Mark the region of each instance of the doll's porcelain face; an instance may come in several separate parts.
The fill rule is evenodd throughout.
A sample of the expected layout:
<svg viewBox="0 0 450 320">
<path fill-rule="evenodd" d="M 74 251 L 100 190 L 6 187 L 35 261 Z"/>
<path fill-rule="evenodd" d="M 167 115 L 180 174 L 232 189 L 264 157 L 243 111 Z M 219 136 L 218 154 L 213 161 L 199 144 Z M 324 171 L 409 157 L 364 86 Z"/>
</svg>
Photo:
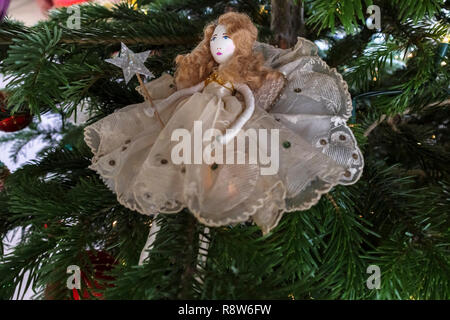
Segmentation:
<svg viewBox="0 0 450 320">
<path fill-rule="evenodd" d="M 215 29 L 211 37 L 210 42 L 210 47 L 211 53 L 214 59 L 217 63 L 221 64 L 229 60 L 232 56 L 235 50 L 235 46 L 232 39 L 228 35 L 226 32 L 226 26 L 219 24 Z"/>
</svg>

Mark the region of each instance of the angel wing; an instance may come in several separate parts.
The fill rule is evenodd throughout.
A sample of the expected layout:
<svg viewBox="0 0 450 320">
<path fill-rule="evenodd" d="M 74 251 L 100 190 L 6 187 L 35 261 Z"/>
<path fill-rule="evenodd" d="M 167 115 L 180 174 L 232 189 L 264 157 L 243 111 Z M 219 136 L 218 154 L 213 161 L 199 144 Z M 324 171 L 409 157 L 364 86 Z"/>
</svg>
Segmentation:
<svg viewBox="0 0 450 320">
<path fill-rule="evenodd" d="M 338 163 L 346 167 L 346 172 L 339 182 L 346 185 L 355 183 L 360 177 L 364 166 L 363 158 L 351 129 L 346 124 L 352 112 L 352 103 L 347 84 L 339 73 L 334 68 L 330 68 L 318 55 L 318 49 L 314 43 L 306 39 L 299 37 L 297 43 L 292 49 L 279 49 L 268 44 L 256 42 L 254 50 L 263 54 L 267 65 L 284 73 L 287 84 L 282 88 L 276 83 L 262 85 L 266 88 L 278 88 L 280 92 L 268 111 L 279 121 L 326 154 Z M 267 100 L 276 94 L 266 89 L 267 93 L 258 98 L 264 108 L 267 104 Z"/>
<path fill-rule="evenodd" d="M 266 111 L 270 111 L 273 106 L 279 99 L 283 90 L 287 84 L 287 79 L 284 77 L 282 77 L 273 81 L 265 81 L 261 87 L 254 93 L 255 100 L 255 104 Z"/>
</svg>

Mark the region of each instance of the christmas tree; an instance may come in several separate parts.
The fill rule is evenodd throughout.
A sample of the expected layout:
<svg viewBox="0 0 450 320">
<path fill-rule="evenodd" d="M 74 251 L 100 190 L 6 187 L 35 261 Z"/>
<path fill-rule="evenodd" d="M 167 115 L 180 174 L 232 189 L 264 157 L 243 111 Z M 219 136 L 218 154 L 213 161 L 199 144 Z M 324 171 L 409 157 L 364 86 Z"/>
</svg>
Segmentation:
<svg viewBox="0 0 450 320">
<path fill-rule="evenodd" d="M 8 77 L 7 96 L 0 120 L 10 120 L 11 116 L 34 118 L 28 129 L 8 134 L 4 141 L 15 141 L 15 155 L 29 141 L 39 136 L 47 137 L 47 146 L 37 158 L 11 173 L 5 168 L 0 169 L 0 237 L 14 230 L 22 230 L 20 242 L 11 253 L 0 255 L 0 299 L 12 299 L 17 286 L 22 285 L 23 291 L 32 285 L 39 299 L 450 299 L 450 219 L 449 140 L 450 100 L 448 48 L 450 2 L 440 0 L 417 1 L 241 0 L 135 0 L 112 5 L 92 3 L 50 11 L 49 19 L 30 28 L 7 18 L 0 25 L 0 73 Z M 264 236 L 258 227 L 250 223 L 206 229 L 187 209 L 172 215 L 145 216 L 122 206 L 97 174 L 90 169 L 92 154 L 84 139 L 83 128 L 130 104 L 142 102 L 143 98 L 136 89 L 140 80 L 134 76 L 128 84 L 123 79 L 122 70 L 107 62 L 124 44 L 135 52 L 151 51 L 145 65 L 157 78 L 164 73 L 174 74 L 174 57 L 191 51 L 199 43 L 205 24 L 230 11 L 246 13 L 258 28 L 259 41 L 287 49 L 295 45 L 298 37 L 303 37 L 317 44 L 322 59 L 341 74 L 348 84 L 353 103 L 353 115 L 349 123 L 364 156 L 364 173 L 356 185 L 335 187 L 308 210 L 285 214 L 275 229 Z M 57 130 L 37 127 L 40 115 L 57 114 L 64 124 Z M 138 263 L 151 228 L 156 222 L 159 228 L 145 264 Z M 81 268 L 81 289 L 66 287 L 69 265 Z M 86 122 L 73 124 L 72 118 L 80 118 L 80 112 L 89 115 Z M 379 270 L 378 282 L 369 280 L 374 271 Z"/>
</svg>

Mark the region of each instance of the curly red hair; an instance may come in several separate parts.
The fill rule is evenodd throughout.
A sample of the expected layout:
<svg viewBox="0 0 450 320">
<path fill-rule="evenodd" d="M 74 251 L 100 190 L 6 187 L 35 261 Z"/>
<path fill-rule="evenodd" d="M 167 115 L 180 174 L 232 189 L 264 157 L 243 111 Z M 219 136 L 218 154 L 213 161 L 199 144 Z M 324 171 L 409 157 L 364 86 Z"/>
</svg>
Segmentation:
<svg viewBox="0 0 450 320">
<path fill-rule="evenodd" d="M 250 19 L 246 14 L 234 12 L 229 12 L 220 16 L 217 21 L 212 22 L 205 26 L 203 33 L 203 39 L 190 54 L 178 55 L 175 60 L 177 67 L 175 74 L 175 82 L 178 89 L 189 87 L 195 85 L 204 80 L 216 69 L 220 77 L 234 83 L 245 83 L 253 90 L 257 90 L 266 79 L 274 79 L 283 75 L 279 72 L 263 66 L 264 60 L 262 53 L 257 53 L 253 52 L 253 47 L 254 43 L 257 39 L 258 31 Z M 210 51 L 210 40 L 214 30 L 218 24 L 225 25 L 228 36 L 232 39 L 235 45 L 235 51 L 231 59 L 226 62 L 219 65 L 214 59 Z"/>
</svg>

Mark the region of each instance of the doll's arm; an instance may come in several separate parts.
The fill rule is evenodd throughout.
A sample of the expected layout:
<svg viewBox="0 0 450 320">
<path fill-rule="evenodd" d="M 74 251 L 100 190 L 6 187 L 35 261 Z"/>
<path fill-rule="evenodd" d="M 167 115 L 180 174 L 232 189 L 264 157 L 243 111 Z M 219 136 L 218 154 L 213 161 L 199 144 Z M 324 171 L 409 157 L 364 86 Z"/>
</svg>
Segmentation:
<svg viewBox="0 0 450 320">
<path fill-rule="evenodd" d="M 255 99 L 253 94 L 250 88 L 245 84 L 238 83 L 235 87 L 236 90 L 243 94 L 245 101 L 246 108 L 236 120 L 226 131 L 225 135 L 218 136 L 217 139 L 221 144 L 226 144 L 234 138 L 251 117 L 253 115 L 255 108 Z"/>
<path fill-rule="evenodd" d="M 196 92 L 201 91 L 204 87 L 205 85 L 204 80 L 196 85 L 176 91 L 166 98 L 157 102 L 153 103 L 159 113 L 161 112 L 170 105 L 179 99 L 185 96 L 191 95 Z M 153 107 L 148 106 L 144 111 L 147 116 L 152 117 L 154 116 L 154 111 Z"/>
</svg>

